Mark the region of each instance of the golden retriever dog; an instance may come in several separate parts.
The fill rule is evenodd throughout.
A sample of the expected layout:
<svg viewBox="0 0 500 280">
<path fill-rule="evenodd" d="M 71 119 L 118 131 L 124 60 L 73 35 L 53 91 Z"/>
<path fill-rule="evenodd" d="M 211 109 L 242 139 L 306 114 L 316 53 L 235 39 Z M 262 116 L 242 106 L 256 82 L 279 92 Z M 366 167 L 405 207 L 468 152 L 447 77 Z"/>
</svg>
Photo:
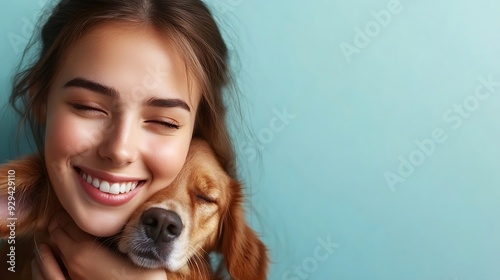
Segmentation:
<svg viewBox="0 0 500 280">
<path fill-rule="evenodd" d="M 241 184 L 227 175 L 218 162 L 214 154 L 206 142 L 197 139 L 193 139 L 184 167 L 172 184 L 154 195 L 135 212 L 119 234 L 111 238 L 120 252 L 126 255 L 136 265 L 147 268 L 164 268 L 167 272 L 167 279 L 224 279 L 224 274 L 236 280 L 257 280 L 266 279 L 269 260 L 266 247 L 246 222 L 243 205 L 244 199 Z M 0 272 L 0 275 L 17 275 L 18 279 L 30 279 L 30 261 L 35 244 L 33 238 L 37 232 L 43 235 L 58 203 L 45 176 L 44 164 L 41 158 L 32 156 L 8 163 L 0 166 L 0 200 L 5 206 L 13 185 L 9 188 L 9 170 L 15 170 L 16 244 L 16 273 Z M 0 238 L 7 240 L 10 234 L 8 207 L 0 210 Z M 216 270 L 211 268 L 209 252 L 218 252 L 222 257 L 221 266 Z M 8 244 L 5 244 L 0 257 L 2 262 L 8 261 Z"/>
</svg>

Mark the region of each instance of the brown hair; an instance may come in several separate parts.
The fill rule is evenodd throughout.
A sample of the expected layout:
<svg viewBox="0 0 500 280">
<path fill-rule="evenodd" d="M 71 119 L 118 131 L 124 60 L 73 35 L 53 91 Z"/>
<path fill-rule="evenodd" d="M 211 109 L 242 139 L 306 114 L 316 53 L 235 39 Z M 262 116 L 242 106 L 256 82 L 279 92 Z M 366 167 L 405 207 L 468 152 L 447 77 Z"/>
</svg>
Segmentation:
<svg viewBox="0 0 500 280">
<path fill-rule="evenodd" d="M 41 50 L 34 62 L 15 76 L 10 103 L 21 116 L 21 124 L 28 122 L 39 152 L 43 157 L 44 127 L 36 120 L 40 117 L 41 107 L 47 96 L 61 58 L 75 41 L 96 25 L 111 21 L 120 21 L 135 24 L 146 24 L 167 37 L 182 56 L 189 77 L 193 78 L 200 91 L 202 96 L 197 113 L 194 135 L 207 141 L 214 151 L 222 165 L 232 178 L 236 177 L 234 150 L 226 123 L 226 110 L 223 97 L 224 87 L 230 84 L 231 77 L 228 65 L 228 50 L 217 25 L 210 11 L 202 1 L 197 0 L 61 0 L 41 28 Z"/>
</svg>

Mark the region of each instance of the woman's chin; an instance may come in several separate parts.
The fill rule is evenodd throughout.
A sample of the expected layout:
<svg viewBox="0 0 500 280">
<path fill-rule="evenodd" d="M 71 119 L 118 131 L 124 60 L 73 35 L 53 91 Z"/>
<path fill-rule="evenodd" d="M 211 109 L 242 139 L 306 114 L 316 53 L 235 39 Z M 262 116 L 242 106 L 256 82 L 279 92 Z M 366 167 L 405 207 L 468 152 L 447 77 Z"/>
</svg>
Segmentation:
<svg viewBox="0 0 500 280">
<path fill-rule="evenodd" d="M 107 237 L 115 235 L 120 232 L 122 228 L 124 223 L 119 223 L 116 218 L 114 219 L 93 220 L 91 221 L 87 220 L 81 221 L 75 221 L 78 227 L 85 232 L 94 236 L 101 237 Z M 114 223 L 110 223 L 111 220 Z"/>
</svg>

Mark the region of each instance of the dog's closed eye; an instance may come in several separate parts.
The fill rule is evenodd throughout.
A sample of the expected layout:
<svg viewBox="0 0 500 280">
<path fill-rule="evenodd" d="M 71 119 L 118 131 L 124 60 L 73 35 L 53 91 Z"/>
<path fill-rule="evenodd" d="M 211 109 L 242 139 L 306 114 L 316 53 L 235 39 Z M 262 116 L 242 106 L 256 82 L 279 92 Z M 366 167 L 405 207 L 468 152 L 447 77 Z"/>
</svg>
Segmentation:
<svg viewBox="0 0 500 280">
<path fill-rule="evenodd" d="M 194 193 L 194 197 L 199 201 L 203 203 L 215 204 L 216 206 L 220 195 L 220 186 L 216 185 L 217 180 L 204 175 L 203 179 L 198 181 L 193 191 Z"/>
<path fill-rule="evenodd" d="M 217 199 L 215 197 L 206 195 L 206 194 L 199 192 L 195 194 L 196 199 L 200 201 L 200 202 L 213 204 L 217 204 Z"/>
</svg>

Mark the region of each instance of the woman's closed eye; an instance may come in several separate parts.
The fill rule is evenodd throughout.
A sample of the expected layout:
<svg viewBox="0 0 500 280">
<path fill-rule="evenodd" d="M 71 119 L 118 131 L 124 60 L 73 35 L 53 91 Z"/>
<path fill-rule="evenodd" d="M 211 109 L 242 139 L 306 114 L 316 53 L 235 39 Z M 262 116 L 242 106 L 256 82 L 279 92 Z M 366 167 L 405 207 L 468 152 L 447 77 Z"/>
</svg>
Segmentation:
<svg viewBox="0 0 500 280">
<path fill-rule="evenodd" d="M 148 123 L 150 123 L 157 124 L 161 126 L 163 126 L 167 128 L 175 129 L 179 129 L 180 127 L 181 126 L 176 123 L 175 123 L 172 121 L 154 120 L 149 120 L 145 122 Z"/>
<path fill-rule="evenodd" d="M 95 106 L 92 106 L 79 103 L 70 103 L 71 106 L 75 109 L 79 111 L 81 111 L 98 114 L 105 114 L 107 115 L 106 111 Z"/>
</svg>

